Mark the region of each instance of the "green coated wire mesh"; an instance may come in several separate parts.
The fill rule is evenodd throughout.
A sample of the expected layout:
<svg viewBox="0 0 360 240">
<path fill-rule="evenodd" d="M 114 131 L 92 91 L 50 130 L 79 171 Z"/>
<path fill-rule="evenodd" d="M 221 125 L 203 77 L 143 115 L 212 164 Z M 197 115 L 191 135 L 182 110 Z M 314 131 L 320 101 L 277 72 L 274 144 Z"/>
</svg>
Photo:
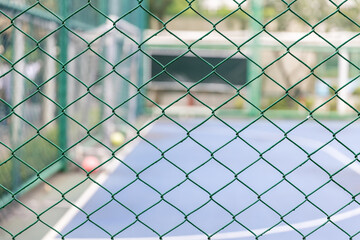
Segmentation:
<svg viewBox="0 0 360 240">
<path fill-rule="evenodd" d="M 127 0 L 123 1 L 99 0 L 22 0 L 12 1 L 0 0 L 0 239 L 41 239 L 50 230 L 60 239 L 70 239 L 71 234 L 87 222 L 93 223 L 109 239 L 116 239 L 124 232 L 137 224 L 151 231 L 157 239 L 165 239 L 187 223 L 201 233 L 193 239 L 228 239 L 227 235 L 217 235 L 233 224 L 241 226 L 246 239 L 266 239 L 268 232 L 280 230 L 279 226 L 296 233 L 296 237 L 286 239 L 316 239 L 316 234 L 331 225 L 342 233 L 343 239 L 357 239 L 360 227 L 354 224 L 350 231 L 337 222 L 338 214 L 351 205 L 358 206 L 359 189 L 336 179 L 348 169 L 357 170 L 359 150 L 354 144 L 339 137 L 357 123 L 359 116 L 359 66 L 360 52 L 358 11 L 360 6 L 358 1 L 306 0 L 235 0 L 223 1 L 189 0 L 163 1 Z M 134 182 L 141 182 L 158 194 L 159 200 L 141 212 L 126 206 L 114 197 L 130 188 Z M 166 191 L 158 189 L 141 175 L 164 161 L 177 168 L 184 176 L 182 181 L 173 185 Z M 133 214 L 135 221 L 110 232 L 107 227 L 91 219 L 95 213 L 115 202 Z M 165 198 L 186 182 L 190 182 L 208 196 L 206 200 L 189 213 Z M 113 161 L 124 165 L 136 175 L 132 181 L 119 190 L 108 189 L 97 177 L 99 171 Z M 139 171 L 127 163 L 119 154 L 136 141 L 146 142 L 160 157 Z M 140 218 L 160 204 L 166 204 L 182 215 L 182 221 L 162 232 Z M 168 155 L 187 140 L 199 149 L 208 155 L 208 159 L 190 170 L 184 170 Z M 76 203 L 76 192 L 89 182 L 94 183 L 113 198 L 89 213 Z M 271 206 L 263 197 L 286 182 L 300 193 L 303 200 L 293 204 L 290 210 L 283 212 Z M 234 181 L 257 197 L 251 202 L 235 212 L 216 199 L 218 193 L 226 190 Z M 233 176 L 228 182 L 213 190 L 208 189 L 192 177 L 215 161 Z M 231 218 L 208 232 L 189 219 L 197 212 L 203 211 L 209 203 L 217 205 Z M 241 177 L 247 170 L 260 163 L 280 174 L 282 178 L 261 191 Z M 238 140 L 256 156 L 253 161 L 236 170 L 217 155 Z M 68 229 L 59 229 L 52 218 L 47 216 L 61 203 L 74 208 L 86 215 L 84 222 Z M 238 218 L 258 203 L 276 216 L 277 221 L 269 226 L 255 231 Z M 156 138 L 147 137 L 146 130 L 161 121 L 166 121 L 182 129 L 184 136 L 175 136 L 175 143 L 165 148 L 159 145 Z M 197 131 L 214 119 L 232 136 L 220 146 L 213 148 L 197 138 Z M 350 199 L 331 211 L 326 210 L 311 197 L 330 184 L 335 184 Z M 314 223 L 310 231 L 304 232 L 301 227 L 286 220 L 289 215 L 308 203 L 325 218 L 320 224 Z M 326 176 L 326 181 L 314 186 L 313 191 L 307 192 L 290 176 L 307 164 L 311 164 Z M 280 147 L 286 141 L 303 159 L 287 171 L 272 162 L 267 156 L 277 151 L 288 153 Z M 310 122 L 317 125 L 328 138 L 322 142 L 315 140 L 306 144 L 293 138 L 292 134 L 303 129 Z M 39 199 L 33 194 L 40 185 L 61 197 L 40 211 L 28 202 L 29 198 Z M 266 143 L 249 140 L 247 133 L 264 121 L 267 127 L 275 130 L 279 136 Z M 333 171 L 328 170 L 316 157 L 323 151 L 338 158 L 344 165 Z M 17 208 L 24 209 L 34 217 L 25 224 L 11 223 Z M 51 179 L 65 173 L 74 178 L 67 188 L 58 187 Z M 81 162 L 88 155 L 94 155 L 103 160 L 95 169 L 87 169 Z M 278 119 L 291 119 L 295 123 L 285 129 Z M 197 125 L 189 127 L 183 119 L 197 119 Z M 346 150 L 346 156 L 333 149 L 333 143 Z M 40 223 L 43 236 L 31 235 Z M 335 128 L 329 119 L 336 119 L 339 123 Z M 241 127 L 234 127 L 233 121 L 242 122 Z M 307 148 L 308 144 L 317 146 L 312 151 Z"/>
</svg>

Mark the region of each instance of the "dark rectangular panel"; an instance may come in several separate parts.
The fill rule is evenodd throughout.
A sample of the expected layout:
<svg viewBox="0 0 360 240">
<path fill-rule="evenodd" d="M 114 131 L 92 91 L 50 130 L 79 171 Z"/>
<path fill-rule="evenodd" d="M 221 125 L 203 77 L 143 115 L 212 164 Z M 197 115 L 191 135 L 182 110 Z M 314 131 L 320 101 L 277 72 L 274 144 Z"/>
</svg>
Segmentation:
<svg viewBox="0 0 360 240">
<path fill-rule="evenodd" d="M 205 56 L 200 58 L 194 55 L 185 55 L 179 58 L 179 55 L 166 53 L 162 54 L 152 54 L 152 56 L 156 61 L 152 60 L 151 69 L 152 77 L 157 76 L 152 80 L 158 82 L 173 82 L 175 77 L 179 81 L 185 83 L 194 83 L 200 81 L 203 83 L 226 83 L 225 79 L 236 86 L 243 85 L 246 81 L 247 62 L 245 58 L 234 57 L 228 59 L 224 62 L 221 62 L 227 58 L 215 56 Z M 221 64 L 217 66 L 220 62 Z"/>
</svg>

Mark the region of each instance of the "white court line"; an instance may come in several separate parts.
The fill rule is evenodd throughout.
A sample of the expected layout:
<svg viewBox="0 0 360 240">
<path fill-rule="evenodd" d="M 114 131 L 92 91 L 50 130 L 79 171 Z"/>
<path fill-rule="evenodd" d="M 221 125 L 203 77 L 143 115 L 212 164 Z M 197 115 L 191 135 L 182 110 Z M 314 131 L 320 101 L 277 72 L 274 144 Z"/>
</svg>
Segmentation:
<svg viewBox="0 0 360 240">
<path fill-rule="evenodd" d="M 275 227 L 270 230 L 263 235 L 268 235 L 273 234 L 294 231 L 293 227 L 298 230 L 318 227 L 327 222 L 328 221 L 327 217 L 320 218 L 291 224 L 292 227 L 285 225 Z M 210 239 L 216 240 L 233 239 L 237 239 L 250 237 L 254 237 L 254 234 L 258 235 L 263 233 L 271 227 L 266 228 L 260 228 L 252 230 L 252 233 L 246 230 L 226 233 L 220 233 L 215 235 Z M 324 151 L 324 152 L 345 165 L 349 164 L 352 160 L 342 153 L 336 149 L 330 146 L 326 146 L 320 151 Z M 335 215 L 329 218 L 333 222 L 337 222 L 345 220 L 360 215 L 360 207 L 355 209 L 347 211 L 343 213 Z M 208 238 L 203 235 L 185 235 L 181 236 L 164 237 L 161 239 L 168 240 L 207 240 Z M 305 138 L 297 137 L 296 139 L 300 140 L 305 145 L 312 147 L 316 145 L 323 145 L 323 143 L 319 141 L 314 140 Z M 74 206 L 75 213 L 69 214 L 69 218 L 68 216 L 65 223 L 59 224 L 61 220 L 59 222 L 54 228 L 60 231 L 65 227 L 68 222 L 75 216 L 78 211 Z M 159 238 L 149 237 L 143 238 L 116 238 L 113 240 L 159 240 Z M 69 240 L 108 240 L 108 238 L 66 238 Z M 356 165 L 351 165 L 347 167 L 359 175 L 360 175 L 360 166 Z M 51 235 L 47 234 L 52 238 L 44 238 L 41 240 L 55 240 L 57 235 L 53 230 L 52 233 L 55 233 Z M 95 191 L 86 200 L 87 202 L 95 192 Z M 85 205 L 86 202 L 82 203 Z M 76 205 L 80 207 L 77 203 Z"/>
<path fill-rule="evenodd" d="M 100 187 L 99 185 L 103 185 L 110 176 L 117 168 L 120 164 L 120 161 L 112 159 L 113 161 L 107 165 L 103 173 L 100 174 L 95 180 L 98 184 L 92 183 L 88 188 L 79 198 L 75 203 L 75 206 L 71 206 L 69 209 L 52 228 L 56 229 L 59 233 L 65 228 L 76 215 L 79 211 L 79 208 L 83 208 L 85 205 L 92 197 Z M 120 159 L 125 159 L 127 155 L 129 155 L 140 142 L 140 137 L 131 142 L 122 150 L 115 156 Z M 41 240 L 55 240 L 59 234 L 53 230 L 50 230 Z M 153 126 L 153 124 L 144 129 L 143 135 L 146 136 Z M 86 240 L 85 238 L 81 240 Z"/>
<path fill-rule="evenodd" d="M 330 156 L 334 158 L 344 165 L 345 166 L 352 162 L 354 160 L 349 158 L 346 155 L 334 148 L 328 145 L 321 149 Z M 312 146 L 312 144 L 317 144 L 317 145 L 321 144 L 321 147 L 323 144 L 325 144 L 319 141 L 309 140 L 305 138 L 301 138 L 303 139 L 301 140 L 306 142 L 305 145 Z M 357 174 L 360 175 L 360 165 L 356 165 L 352 164 L 347 167 L 348 168 Z"/>
<path fill-rule="evenodd" d="M 275 227 L 263 235 L 266 235 L 294 231 L 293 227 L 294 229 L 300 230 L 313 227 L 317 227 L 327 222 L 329 220 L 325 217 L 326 218 L 321 218 L 313 220 L 292 224 L 291 223 L 292 228 L 288 225 Z M 254 237 L 254 234 L 258 235 L 263 233 L 270 228 L 261 228 L 252 231 L 253 233 L 248 232 L 250 231 L 242 231 L 225 233 L 217 234 L 210 239 L 216 240 L 233 239 L 237 239 L 250 237 Z M 352 217 L 360 215 L 360 208 L 340 214 L 334 215 L 336 216 L 331 217 L 331 221 L 336 222 L 348 219 Z M 205 235 L 186 235 L 184 236 L 163 237 L 162 239 L 167 240 L 209 240 Z M 150 237 L 148 238 L 116 238 L 113 240 L 159 240 L 159 238 Z M 110 238 L 72 238 L 68 240 L 107 240 Z"/>
<path fill-rule="evenodd" d="M 286 225 L 282 226 L 275 227 L 263 235 L 266 235 L 294 231 L 293 227 L 294 229 L 300 230 L 308 228 L 317 227 L 327 222 L 328 220 L 326 217 L 318 219 L 291 224 L 292 227 Z M 254 237 L 254 234 L 258 235 L 263 233 L 270 228 L 260 228 L 252 231 L 253 233 L 248 232 L 250 231 L 242 231 L 225 233 L 217 234 L 210 238 L 215 240 L 234 239 L 244 238 L 249 237 Z M 351 218 L 360 215 L 360 208 L 339 214 L 338 214 L 330 218 L 332 222 L 337 222 Z M 201 235 L 186 235 L 184 236 L 163 237 L 162 239 L 167 240 L 208 240 L 207 236 Z M 148 237 L 150 238 L 116 238 L 113 240 L 159 240 L 159 238 Z M 71 238 L 70 240 L 107 240 L 110 238 Z"/>
</svg>

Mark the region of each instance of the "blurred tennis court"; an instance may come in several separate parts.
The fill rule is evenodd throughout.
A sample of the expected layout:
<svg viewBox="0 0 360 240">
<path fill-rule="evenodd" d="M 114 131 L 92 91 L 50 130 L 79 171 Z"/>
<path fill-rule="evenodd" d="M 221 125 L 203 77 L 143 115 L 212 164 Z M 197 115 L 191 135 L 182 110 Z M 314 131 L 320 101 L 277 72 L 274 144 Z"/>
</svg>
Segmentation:
<svg viewBox="0 0 360 240">
<path fill-rule="evenodd" d="M 360 133 L 360 41 L 357 21 L 360 4 L 343 1 L 274 1 L 140 0 L 136 1 L 100 0 L 0 0 L 0 239 L 85 240 L 222 240 L 229 239 L 296 240 L 360 239 L 360 169 L 358 137 Z"/>
<path fill-rule="evenodd" d="M 360 165 L 351 151 L 358 152 L 360 147 L 356 139 L 360 132 L 360 126 L 356 122 L 341 130 L 348 122 L 338 121 L 316 121 L 308 118 L 300 126 L 298 121 L 288 121 L 280 120 L 271 122 L 264 120 L 253 121 L 244 119 L 223 121 L 214 117 L 210 119 L 160 119 L 143 130 L 142 138 L 126 148 L 126 152 L 120 151 L 104 168 L 96 181 L 54 227 L 65 239 L 131 239 L 135 240 L 160 239 L 209 239 L 254 239 L 255 235 L 268 239 L 296 239 L 312 234 L 306 239 L 346 239 L 345 231 L 351 234 L 356 234 L 355 226 L 360 219 L 360 209 L 357 202 L 357 194 L 360 190 Z M 43 240 L 58 239 L 56 232 L 52 231 Z"/>
</svg>

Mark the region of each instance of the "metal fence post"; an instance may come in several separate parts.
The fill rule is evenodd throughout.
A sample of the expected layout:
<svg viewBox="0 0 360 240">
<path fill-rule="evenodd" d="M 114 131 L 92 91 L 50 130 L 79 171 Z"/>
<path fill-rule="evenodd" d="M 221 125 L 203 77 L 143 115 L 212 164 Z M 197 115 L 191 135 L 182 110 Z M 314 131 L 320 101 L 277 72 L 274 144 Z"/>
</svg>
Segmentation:
<svg viewBox="0 0 360 240">
<path fill-rule="evenodd" d="M 60 0 L 59 3 L 59 8 L 62 19 L 63 19 L 62 28 L 59 35 L 59 48 L 60 50 L 59 55 L 59 59 L 62 64 L 61 72 L 59 76 L 58 95 L 58 100 L 61 107 L 62 115 L 59 119 L 59 146 L 62 150 L 63 157 L 62 160 L 62 170 L 67 170 L 67 162 L 65 156 L 65 152 L 67 148 L 67 118 L 65 114 L 65 110 L 67 105 L 67 82 L 66 65 L 67 61 L 68 35 L 65 25 L 64 20 L 67 16 L 68 12 L 68 0 Z"/>
<path fill-rule="evenodd" d="M 139 49 L 142 50 L 143 48 L 144 47 L 140 44 L 144 41 L 144 30 L 149 27 L 148 24 L 148 18 L 144 10 L 139 15 L 139 22 L 138 26 L 140 30 L 140 34 L 139 45 L 140 43 Z M 139 54 L 141 54 L 138 69 L 138 76 L 139 76 L 137 85 L 139 90 L 139 88 L 144 84 L 144 67 L 145 57 L 143 53 L 142 55 L 140 50 Z M 144 98 L 140 95 L 137 99 L 137 108 L 136 115 L 138 116 L 144 113 L 145 106 L 145 102 Z M 144 0 L 138 3 L 141 4 L 143 8 L 148 9 L 149 2 L 148 0 Z M 146 89 L 142 88 L 144 94 L 146 94 Z"/>
</svg>

